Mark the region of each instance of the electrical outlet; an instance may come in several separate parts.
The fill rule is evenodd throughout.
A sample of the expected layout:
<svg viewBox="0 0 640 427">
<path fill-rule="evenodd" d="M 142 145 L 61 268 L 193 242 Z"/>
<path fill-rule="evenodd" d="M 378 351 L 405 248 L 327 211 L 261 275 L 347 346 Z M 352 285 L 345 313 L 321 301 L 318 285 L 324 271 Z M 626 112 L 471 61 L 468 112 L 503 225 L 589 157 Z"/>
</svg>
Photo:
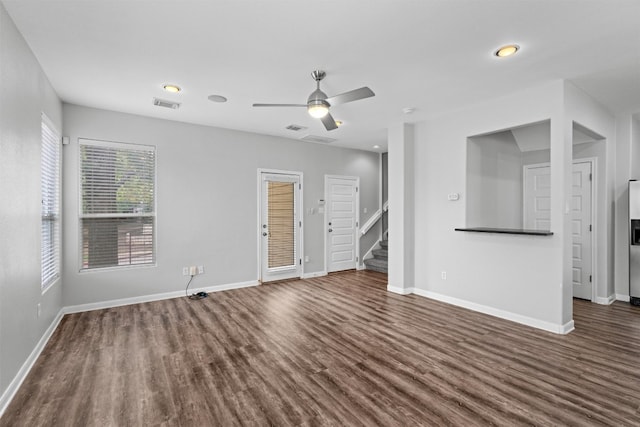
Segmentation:
<svg viewBox="0 0 640 427">
<path fill-rule="evenodd" d="M 309 256 L 305 256 L 305 262 L 309 262 Z"/>
<path fill-rule="evenodd" d="M 190 266 L 189 269 L 189 275 L 194 276 L 198 274 L 196 266 Z"/>
<path fill-rule="evenodd" d="M 441 274 L 441 278 L 442 280 L 446 280 L 447 279 L 447 275 L 446 271 L 442 271 Z"/>
<path fill-rule="evenodd" d="M 182 270 L 182 275 L 187 276 L 189 275 L 189 267 L 183 267 Z"/>
<path fill-rule="evenodd" d="M 204 266 L 201 265 L 197 267 L 197 273 L 200 274 L 204 274 Z"/>
</svg>

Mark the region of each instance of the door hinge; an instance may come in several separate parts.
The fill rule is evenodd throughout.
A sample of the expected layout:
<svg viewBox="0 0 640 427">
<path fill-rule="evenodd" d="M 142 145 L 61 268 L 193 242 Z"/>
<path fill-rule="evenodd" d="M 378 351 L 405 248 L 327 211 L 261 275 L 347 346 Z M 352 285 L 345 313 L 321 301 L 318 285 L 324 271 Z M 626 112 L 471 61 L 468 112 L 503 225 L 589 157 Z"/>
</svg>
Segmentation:
<svg viewBox="0 0 640 427">
<path fill-rule="evenodd" d="M 591 233 L 592 229 L 592 224 L 590 224 L 589 226 L 589 230 Z"/>
<path fill-rule="evenodd" d="M 592 181 L 592 173 L 590 173 L 589 176 L 589 180 Z"/>
<path fill-rule="evenodd" d="M 355 188 L 356 194 L 358 191 L 358 187 Z"/>
<path fill-rule="evenodd" d="M 299 261 L 299 265 L 303 264 L 302 263 L 302 259 L 300 257 Z"/>
<path fill-rule="evenodd" d="M 592 280 L 592 275 L 590 275 L 589 277 L 589 281 L 591 284 Z"/>
<path fill-rule="evenodd" d="M 356 228 L 359 227 L 359 223 L 357 220 L 355 226 L 356 224 Z"/>
<path fill-rule="evenodd" d="M 302 223 L 300 220 L 299 222 L 299 227 L 303 226 L 302 225 Z"/>
<path fill-rule="evenodd" d="M 359 257 L 356 257 L 356 262 L 359 262 Z"/>
<path fill-rule="evenodd" d="M 299 182 L 299 190 L 301 190 L 301 185 Z"/>
</svg>

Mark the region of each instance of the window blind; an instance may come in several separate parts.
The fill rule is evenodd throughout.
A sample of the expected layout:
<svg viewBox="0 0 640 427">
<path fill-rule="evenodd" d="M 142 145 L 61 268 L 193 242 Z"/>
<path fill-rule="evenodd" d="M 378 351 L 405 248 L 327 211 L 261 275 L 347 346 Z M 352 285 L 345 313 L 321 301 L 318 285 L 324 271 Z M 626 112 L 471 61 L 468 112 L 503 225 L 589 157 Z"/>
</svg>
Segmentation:
<svg viewBox="0 0 640 427">
<path fill-rule="evenodd" d="M 81 204 L 80 213 L 82 248 L 81 269 L 86 269 L 151 264 L 155 263 L 155 147 L 87 140 L 80 140 Z"/>
<path fill-rule="evenodd" d="M 41 242 L 41 289 L 45 290 L 59 278 L 60 274 L 60 149 L 60 137 L 48 119 L 43 114 L 41 126 L 41 193 L 42 201 Z"/>
<path fill-rule="evenodd" d="M 275 268 L 295 265 L 296 252 L 295 241 L 296 223 L 295 225 L 294 183 L 288 182 L 277 182 L 269 181 L 267 189 L 268 211 L 268 228 L 269 232 L 268 247 L 268 268 Z"/>
</svg>

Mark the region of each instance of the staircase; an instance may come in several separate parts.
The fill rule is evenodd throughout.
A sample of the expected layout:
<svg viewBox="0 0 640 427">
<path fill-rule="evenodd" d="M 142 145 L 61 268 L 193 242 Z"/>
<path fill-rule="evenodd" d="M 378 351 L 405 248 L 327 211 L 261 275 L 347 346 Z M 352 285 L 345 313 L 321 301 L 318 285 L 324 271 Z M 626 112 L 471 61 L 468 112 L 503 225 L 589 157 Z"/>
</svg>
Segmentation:
<svg viewBox="0 0 640 427">
<path fill-rule="evenodd" d="M 372 251 L 374 258 L 364 259 L 365 269 L 384 273 L 388 273 L 388 249 L 387 251 L 388 240 L 385 239 L 379 242 L 381 247 Z"/>
</svg>

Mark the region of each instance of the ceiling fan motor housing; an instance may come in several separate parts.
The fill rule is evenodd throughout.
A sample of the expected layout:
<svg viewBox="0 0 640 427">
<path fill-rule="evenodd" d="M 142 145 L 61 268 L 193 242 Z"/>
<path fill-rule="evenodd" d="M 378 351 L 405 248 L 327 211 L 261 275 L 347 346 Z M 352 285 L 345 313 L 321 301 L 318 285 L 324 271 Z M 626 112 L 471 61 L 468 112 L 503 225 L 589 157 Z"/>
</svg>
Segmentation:
<svg viewBox="0 0 640 427">
<path fill-rule="evenodd" d="M 319 89 L 317 89 L 313 92 L 312 92 L 307 101 L 308 105 L 312 105 L 323 104 L 327 106 L 331 106 L 330 105 L 326 100 L 328 98 L 326 94 L 322 91 Z"/>
</svg>

